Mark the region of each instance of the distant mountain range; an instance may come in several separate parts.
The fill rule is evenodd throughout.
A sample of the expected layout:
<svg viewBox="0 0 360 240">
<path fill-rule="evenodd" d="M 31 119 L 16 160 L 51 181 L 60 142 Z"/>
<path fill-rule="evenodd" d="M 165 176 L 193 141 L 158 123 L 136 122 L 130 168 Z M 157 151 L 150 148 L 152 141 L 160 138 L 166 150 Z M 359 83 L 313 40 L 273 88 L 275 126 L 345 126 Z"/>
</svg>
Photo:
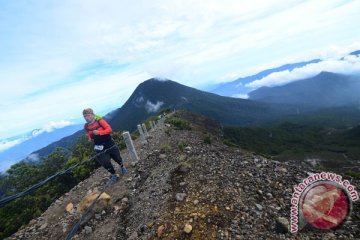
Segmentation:
<svg viewBox="0 0 360 240">
<path fill-rule="evenodd" d="M 8 168 L 17 162 L 26 158 L 33 152 L 39 149 L 47 146 L 51 143 L 59 140 L 63 138 L 72 134 L 82 128 L 82 125 L 71 125 L 59 129 L 55 129 L 51 132 L 42 132 L 38 129 L 32 131 L 22 136 L 14 137 L 10 139 L 5 139 L 8 141 L 14 141 L 20 138 L 22 142 L 4 151 L 0 152 L 0 172 Z M 33 156 L 28 159 L 30 161 L 37 159 Z"/>
<path fill-rule="evenodd" d="M 249 99 L 257 101 L 272 103 L 286 103 L 296 105 L 306 105 L 321 108 L 337 107 L 341 106 L 358 105 L 360 104 L 360 76 L 355 76 L 338 74 L 327 72 L 322 72 L 314 77 L 289 83 L 283 86 L 271 87 L 262 87 L 249 93 Z"/>
<path fill-rule="evenodd" d="M 241 95 L 245 95 L 254 89 L 245 85 L 252 82 L 263 78 L 273 73 L 287 70 L 290 71 L 294 70 L 294 69 L 303 67 L 309 64 L 321 62 L 323 60 L 317 59 L 313 59 L 315 60 L 308 61 L 289 64 L 274 68 L 265 70 L 258 73 L 254 75 L 239 78 L 233 81 L 225 83 L 221 83 L 209 92 L 224 96 L 241 97 Z"/>
<path fill-rule="evenodd" d="M 272 73 L 287 70 L 291 70 L 322 61 L 318 58 L 310 61 L 284 65 L 277 68 L 269 69 L 252 76 L 241 78 L 229 83 L 218 86 L 212 93 L 202 91 L 168 80 L 150 79 L 140 84 L 122 107 L 114 110 L 105 116 L 116 132 L 125 130 L 132 131 L 136 129 L 136 125 L 142 122 L 150 116 L 156 114 L 159 110 L 167 108 L 174 109 L 187 109 L 217 120 L 225 125 L 247 126 L 264 125 L 286 119 L 296 119 L 299 114 L 303 114 L 303 121 L 307 123 L 313 121 L 314 110 L 323 109 L 314 114 L 320 113 L 328 118 L 345 112 L 348 120 L 346 124 L 351 124 L 357 121 L 358 116 L 357 112 L 360 105 L 359 91 L 360 87 L 360 80 L 358 76 L 350 76 L 326 72 L 321 73 L 315 77 L 301 80 L 277 87 L 263 87 L 251 92 L 245 85 L 255 80 L 260 79 Z M 66 149 L 73 147 L 79 137 L 85 134 L 84 130 L 76 131 L 82 128 L 82 124 L 69 129 L 64 128 L 59 135 L 55 131 L 46 135 L 40 135 L 32 141 L 26 141 L 19 145 L 1 153 L 0 158 L 4 159 L 0 165 L 0 169 L 4 166 L 26 157 L 31 152 L 44 156 L 48 155 L 58 147 Z M 249 95 L 249 99 L 243 99 L 216 95 L 221 94 L 229 96 L 239 93 L 239 89 L 245 91 Z M 359 56 L 360 50 L 349 54 Z M 346 105 L 346 111 L 339 108 Z M 320 119 L 317 114 L 316 119 Z"/>
<path fill-rule="evenodd" d="M 225 97 L 191 88 L 169 80 L 163 81 L 152 79 L 145 81 L 138 86 L 124 105 L 105 116 L 115 131 L 127 130 L 132 131 L 136 129 L 136 125 L 140 123 L 150 116 L 155 114 L 161 109 L 167 108 L 174 109 L 187 109 L 217 120 L 225 125 L 248 126 L 253 125 L 264 125 L 284 119 L 295 119 L 300 113 L 305 114 L 304 121 L 311 121 L 311 115 L 321 113 L 329 117 L 344 113 L 338 106 L 354 106 L 346 109 L 346 115 L 354 122 L 351 116 L 358 117 L 358 111 L 360 84 L 359 77 L 323 72 L 314 77 L 290 83 L 280 87 L 264 87 L 250 93 L 250 99 L 244 99 Z M 77 137 L 85 132 L 79 131 L 36 152 L 43 156 L 49 154 L 57 147 L 68 148 L 74 145 Z M 326 109 L 324 111 L 312 112 L 320 108 Z"/>
<path fill-rule="evenodd" d="M 273 73 L 287 71 L 293 71 L 294 69 L 301 68 L 309 64 L 312 64 L 324 61 L 320 59 L 313 59 L 313 60 L 282 65 L 282 66 L 262 71 L 254 75 L 239 78 L 233 81 L 224 83 L 220 83 L 210 89 L 209 92 L 224 96 L 236 97 L 241 98 L 246 98 L 247 94 L 255 89 L 246 85 L 256 80 L 259 80 Z M 347 54 L 349 55 L 356 56 L 360 56 L 360 50 L 358 50 Z M 344 60 L 345 57 L 343 57 L 338 60 Z"/>
<path fill-rule="evenodd" d="M 217 120 L 223 124 L 243 126 L 261 124 L 277 119 L 282 116 L 287 115 L 296 114 L 296 107 L 280 104 L 264 103 L 241 99 L 221 96 L 185 86 L 170 80 L 162 81 L 155 79 L 149 79 L 138 86 L 130 97 L 122 107 L 115 110 L 105 116 L 115 131 L 121 131 L 125 130 L 132 131 L 136 129 L 136 125 L 144 121 L 150 116 L 154 115 L 161 109 L 187 109 L 199 113 Z M 64 138 L 62 140 L 55 142 L 44 148 L 35 152 L 42 156 L 50 154 L 56 147 L 67 148 L 73 146 L 79 136 L 85 134 L 82 130 L 72 135 Z"/>
</svg>

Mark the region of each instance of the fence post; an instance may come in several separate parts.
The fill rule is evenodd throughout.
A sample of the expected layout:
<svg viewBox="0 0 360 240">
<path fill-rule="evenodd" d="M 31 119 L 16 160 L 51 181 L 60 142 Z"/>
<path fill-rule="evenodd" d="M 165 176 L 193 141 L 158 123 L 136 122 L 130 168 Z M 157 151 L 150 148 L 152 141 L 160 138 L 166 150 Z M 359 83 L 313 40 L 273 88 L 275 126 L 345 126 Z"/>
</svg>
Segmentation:
<svg viewBox="0 0 360 240">
<path fill-rule="evenodd" d="M 142 125 L 141 125 L 145 134 L 146 137 L 149 137 L 148 130 L 147 132 L 146 126 L 143 122 Z"/>
<path fill-rule="evenodd" d="M 131 158 L 133 161 L 134 162 L 140 161 L 139 160 L 139 158 L 137 154 L 132 140 L 129 132 L 127 131 L 122 133 L 123 137 L 124 137 L 125 143 L 129 152 L 129 154 Z"/>
<path fill-rule="evenodd" d="M 146 136 L 145 137 L 144 133 L 142 129 L 142 127 L 139 123 L 137 126 L 137 128 L 140 134 L 141 143 L 144 144 L 146 144 L 147 143 Z"/>
</svg>

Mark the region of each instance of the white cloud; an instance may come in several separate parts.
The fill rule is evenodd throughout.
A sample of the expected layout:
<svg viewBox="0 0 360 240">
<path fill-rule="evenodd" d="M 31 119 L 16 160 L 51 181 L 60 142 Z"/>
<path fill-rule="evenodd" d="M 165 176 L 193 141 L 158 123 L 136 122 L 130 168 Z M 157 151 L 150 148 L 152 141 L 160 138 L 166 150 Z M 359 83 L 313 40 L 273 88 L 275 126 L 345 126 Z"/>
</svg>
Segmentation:
<svg viewBox="0 0 360 240">
<path fill-rule="evenodd" d="M 75 123 L 66 120 L 62 120 L 57 122 L 52 121 L 43 126 L 41 129 L 36 129 L 31 132 L 31 136 L 27 135 L 23 135 L 16 138 L 14 138 L 10 140 L 5 139 L 0 141 L 0 152 L 4 151 L 13 147 L 16 145 L 20 144 L 43 133 L 48 132 L 48 133 L 61 128 L 72 125 Z"/>
<path fill-rule="evenodd" d="M 39 154 L 35 153 L 31 153 L 33 154 L 28 155 L 26 158 L 27 161 L 34 162 L 39 162 L 40 160 Z"/>
<path fill-rule="evenodd" d="M 163 82 L 165 82 L 169 80 L 167 78 L 159 77 L 154 77 L 155 80 Z"/>
<path fill-rule="evenodd" d="M 47 124 L 40 129 L 34 130 L 32 133 L 33 137 L 35 137 L 45 132 L 49 133 L 57 129 L 58 129 L 71 125 L 75 124 L 74 123 L 66 120 L 62 120 L 57 122 L 52 121 Z"/>
<path fill-rule="evenodd" d="M 276 72 L 269 75 L 261 79 L 251 82 L 245 86 L 249 87 L 257 88 L 265 86 L 277 86 L 282 85 L 298 80 L 309 78 L 314 76 L 318 74 L 323 71 L 346 74 L 360 73 L 360 57 L 352 56 L 347 56 L 342 60 L 327 60 L 317 63 L 309 64 L 301 68 L 297 68 L 291 71 L 285 70 L 287 71 Z"/>
<path fill-rule="evenodd" d="M 183 96 L 180 98 L 186 102 L 189 102 L 187 98 Z"/>
<path fill-rule="evenodd" d="M 135 100 L 137 102 L 135 103 L 140 103 L 144 101 L 144 97 L 142 96 L 140 97 Z"/>
<path fill-rule="evenodd" d="M 235 80 L 239 78 L 251 76 L 256 74 L 264 70 L 269 69 L 275 68 L 289 63 L 293 63 L 307 61 L 314 59 L 337 60 L 345 56 L 351 52 L 355 50 L 360 49 L 360 41 L 344 46 L 332 46 L 323 48 L 319 48 L 315 50 L 310 50 L 298 53 L 294 55 L 286 57 L 276 61 L 271 61 L 271 62 L 250 67 L 246 69 L 242 69 L 229 72 L 220 77 L 217 82 L 221 83 L 230 82 Z M 237 87 L 243 85 L 240 82 Z"/>
<path fill-rule="evenodd" d="M 247 99 L 250 97 L 246 94 L 235 94 L 230 97 L 238 98 Z"/>
<path fill-rule="evenodd" d="M 157 101 L 155 104 L 148 100 L 147 100 L 146 104 L 144 106 L 147 112 L 149 113 L 153 113 L 157 112 L 164 103 L 161 101 Z"/>
<path fill-rule="evenodd" d="M 27 139 L 15 139 L 17 140 L 7 141 L 1 141 L 0 144 L 0 152 L 4 151 L 8 149 L 25 141 Z"/>
</svg>

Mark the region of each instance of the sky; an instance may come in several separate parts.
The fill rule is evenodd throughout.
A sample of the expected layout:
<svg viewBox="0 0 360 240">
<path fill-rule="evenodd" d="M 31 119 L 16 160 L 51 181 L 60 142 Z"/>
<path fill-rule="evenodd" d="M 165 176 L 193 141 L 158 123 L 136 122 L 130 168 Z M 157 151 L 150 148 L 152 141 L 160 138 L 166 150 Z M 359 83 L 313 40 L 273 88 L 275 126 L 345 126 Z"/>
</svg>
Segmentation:
<svg viewBox="0 0 360 240">
<path fill-rule="evenodd" d="M 360 1 L 330 0 L 266 0 L 206 0 L 135 0 L 65 0 L 61 1 L 49 0 L 0 0 L 0 110 L 2 114 L 0 125 L 0 141 L 5 147 L 6 139 L 37 129 L 55 129 L 69 124 L 82 123 L 82 109 L 92 107 L 96 112 L 104 115 L 112 110 L 121 107 L 140 83 L 152 77 L 174 80 L 182 84 L 200 89 L 206 89 L 218 83 L 231 81 L 283 64 L 320 58 L 325 62 L 300 70 L 274 74 L 249 84 L 255 88 L 267 85 L 283 84 L 324 69 L 337 69 L 343 72 L 360 70 L 360 65 L 357 57 L 346 59 L 345 66 L 339 66 L 336 59 L 360 48 Z"/>
</svg>

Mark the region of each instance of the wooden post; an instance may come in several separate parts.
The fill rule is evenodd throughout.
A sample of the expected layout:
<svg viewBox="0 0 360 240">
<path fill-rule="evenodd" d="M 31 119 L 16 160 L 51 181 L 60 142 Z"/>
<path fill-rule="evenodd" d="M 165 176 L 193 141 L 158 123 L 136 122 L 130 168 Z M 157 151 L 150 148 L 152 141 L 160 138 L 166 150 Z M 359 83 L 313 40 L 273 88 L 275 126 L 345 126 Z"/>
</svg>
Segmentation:
<svg viewBox="0 0 360 240">
<path fill-rule="evenodd" d="M 132 140 L 129 132 L 127 131 L 125 132 L 122 133 L 122 134 L 124 138 L 125 143 L 129 152 L 129 154 L 133 162 L 135 162 L 139 161 L 139 158 L 137 154 Z"/>
<path fill-rule="evenodd" d="M 140 134 L 141 143 L 144 144 L 146 144 L 147 143 L 146 136 L 145 137 L 144 133 L 142 129 L 142 127 L 139 123 L 137 126 L 137 127 Z"/>
</svg>

